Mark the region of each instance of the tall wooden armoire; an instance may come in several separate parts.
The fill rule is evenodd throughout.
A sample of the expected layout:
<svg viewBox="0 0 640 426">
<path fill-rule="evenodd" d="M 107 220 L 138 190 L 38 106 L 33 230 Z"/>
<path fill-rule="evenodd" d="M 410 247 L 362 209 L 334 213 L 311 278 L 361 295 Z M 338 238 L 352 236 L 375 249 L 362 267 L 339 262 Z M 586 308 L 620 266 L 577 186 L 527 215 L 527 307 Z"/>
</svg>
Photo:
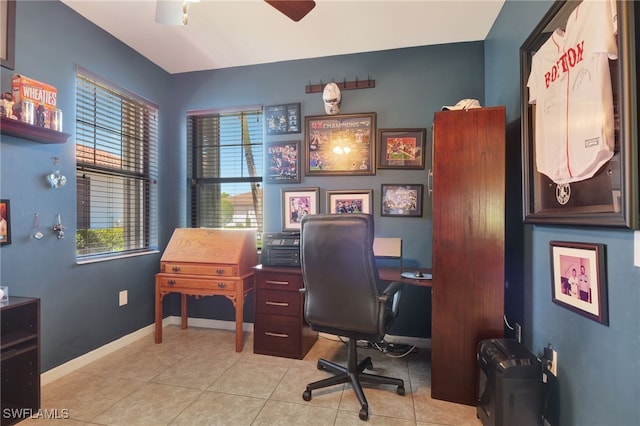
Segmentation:
<svg viewBox="0 0 640 426">
<path fill-rule="evenodd" d="M 476 406 L 479 371 L 476 358 L 477 346 L 481 339 L 503 337 L 505 251 L 505 108 L 501 106 L 465 110 L 436 112 L 433 127 L 433 171 L 432 352 L 432 398 Z"/>
</svg>

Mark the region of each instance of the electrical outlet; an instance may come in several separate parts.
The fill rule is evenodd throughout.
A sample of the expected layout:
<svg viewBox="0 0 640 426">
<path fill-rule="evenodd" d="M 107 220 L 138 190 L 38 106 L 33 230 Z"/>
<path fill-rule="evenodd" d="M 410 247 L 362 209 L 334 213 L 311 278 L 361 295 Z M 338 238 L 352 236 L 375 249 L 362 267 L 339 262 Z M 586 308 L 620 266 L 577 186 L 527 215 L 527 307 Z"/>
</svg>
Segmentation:
<svg viewBox="0 0 640 426">
<path fill-rule="evenodd" d="M 558 357 L 557 351 L 549 344 L 548 346 L 544 348 L 544 358 L 546 362 L 546 370 L 551 374 L 557 377 Z"/>
<path fill-rule="evenodd" d="M 124 290 L 119 292 L 119 306 L 122 306 L 127 304 L 128 302 L 128 291 L 126 290 Z"/>
</svg>

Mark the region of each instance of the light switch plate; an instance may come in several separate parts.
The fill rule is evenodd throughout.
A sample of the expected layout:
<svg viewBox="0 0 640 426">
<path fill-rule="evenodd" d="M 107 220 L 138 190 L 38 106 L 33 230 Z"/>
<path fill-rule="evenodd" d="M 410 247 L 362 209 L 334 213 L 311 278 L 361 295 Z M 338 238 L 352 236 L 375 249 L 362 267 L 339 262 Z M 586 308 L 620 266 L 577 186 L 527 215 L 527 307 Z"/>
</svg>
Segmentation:
<svg viewBox="0 0 640 426">
<path fill-rule="evenodd" d="M 640 231 L 634 231 L 634 264 L 636 267 L 640 267 Z"/>
</svg>

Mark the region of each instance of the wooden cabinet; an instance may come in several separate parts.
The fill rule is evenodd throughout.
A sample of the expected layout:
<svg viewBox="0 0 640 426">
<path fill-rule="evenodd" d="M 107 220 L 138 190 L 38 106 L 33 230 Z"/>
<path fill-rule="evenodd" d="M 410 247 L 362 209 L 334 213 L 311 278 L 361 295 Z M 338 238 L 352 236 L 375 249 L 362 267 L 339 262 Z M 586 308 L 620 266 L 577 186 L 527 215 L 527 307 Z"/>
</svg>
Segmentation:
<svg viewBox="0 0 640 426">
<path fill-rule="evenodd" d="M 432 336 L 432 398 L 472 405 L 476 404 L 478 372 L 476 357 L 477 345 L 482 339 L 503 337 L 505 249 L 505 107 L 489 107 L 469 110 L 436 112 L 433 130 L 433 187 Z"/>
<path fill-rule="evenodd" d="M 2 425 L 9 425 L 14 424 L 28 417 L 39 410 L 41 401 L 40 382 L 40 300 L 35 298 L 9 297 L 9 301 L 0 305 L 0 317 L 1 333 L 0 337 L 1 369 L 0 373 L 1 387 L 1 403 L 0 416 Z"/>
<path fill-rule="evenodd" d="M 303 287 L 302 274 L 300 268 L 270 267 L 264 267 L 260 265 L 255 268 L 256 291 L 255 300 L 254 331 L 254 353 L 299 359 L 304 357 L 316 341 L 318 334 L 310 329 L 304 320 L 303 312 L 304 296 L 299 290 Z"/>
<path fill-rule="evenodd" d="M 254 287 L 253 268 L 257 263 L 256 230 L 212 229 L 202 228 L 177 228 L 174 233 L 161 259 L 160 273 L 156 274 L 155 285 L 155 343 L 162 343 L 163 299 L 165 295 L 174 292 L 181 293 L 181 328 L 187 328 L 187 296 L 224 296 L 232 302 L 235 310 L 236 344 L 236 351 L 241 353 L 243 345 L 243 317 L 244 301 L 247 295 Z"/>
</svg>

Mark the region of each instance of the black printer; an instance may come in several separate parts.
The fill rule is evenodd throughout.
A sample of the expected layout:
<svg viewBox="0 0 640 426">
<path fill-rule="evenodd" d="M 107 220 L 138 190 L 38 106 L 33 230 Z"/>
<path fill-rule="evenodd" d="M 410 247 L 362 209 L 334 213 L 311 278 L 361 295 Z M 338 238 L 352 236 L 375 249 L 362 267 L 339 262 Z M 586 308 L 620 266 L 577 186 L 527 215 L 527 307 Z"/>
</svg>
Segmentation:
<svg viewBox="0 0 640 426">
<path fill-rule="evenodd" d="M 477 416 L 482 422 L 483 426 L 535 426 L 542 425 L 542 402 L 543 398 L 542 369 L 542 364 L 540 360 L 515 339 L 485 339 L 478 344 L 477 358 L 480 369 L 478 396 Z"/>
<path fill-rule="evenodd" d="M 300 267 L 300 231 L 291 231 L 289 232 L 263 233 L 261 262 L 263 266 L 273 266 L 296 267 Z"/>
</svg>

